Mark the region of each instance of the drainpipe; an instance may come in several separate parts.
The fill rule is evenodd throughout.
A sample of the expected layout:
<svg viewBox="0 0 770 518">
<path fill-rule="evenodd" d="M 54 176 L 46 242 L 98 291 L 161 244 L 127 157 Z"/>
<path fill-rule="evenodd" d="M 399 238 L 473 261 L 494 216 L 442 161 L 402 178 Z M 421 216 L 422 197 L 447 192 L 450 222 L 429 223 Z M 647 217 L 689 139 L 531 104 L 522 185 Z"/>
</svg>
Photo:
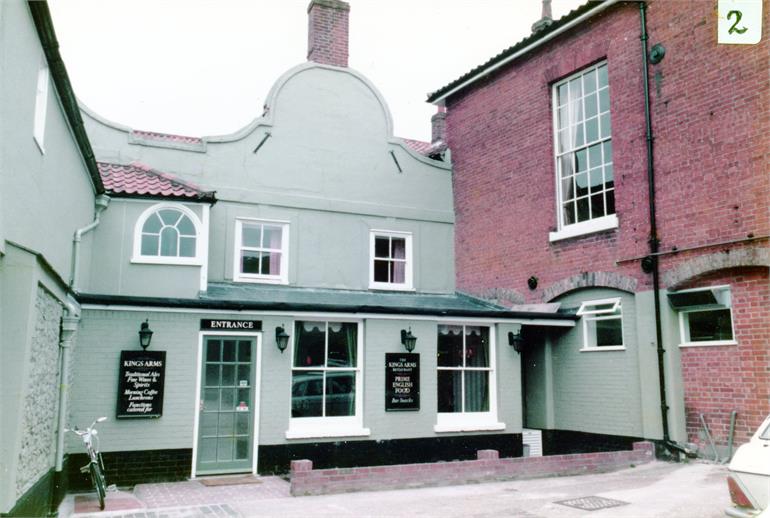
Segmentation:
<svg viewBox="0 0 770 518">
<path fill-rule="evenodd" d="M 85 227 L 76 230 L 73 239 L 73 255 L 70 280 L 70 287 L 73 291 L 77 292 L 77 283 L 80 249 L 80 243 L 83 235 L 92 230 L 100 223 L 100 214 L 106 209 L 109 204 L 110 198 L 106 195 L 102 194 L 97 196 L 95 200 L 94 221 Z"/>
<path fill-rule="evenodd" d="M 669 449 L 686 452 L 683 447 L 671 441 L 669 434 L 668 412 L 669 408 L 667 403 L 665 373 L 665 350 L 663 346 L 663 337 L 661 319 L 659 264 L 658 260 L 659 244 L 656 221 L 654 160 L 653 149 L 654 139 L 651 120 L 650 97 L 648 73 L 649 69 L 649 63 L 647 43 L 648 37 L 646 26 L 646 2 L 639 2 L 641 33 L 640 37 L 642 46 L 644 103 L 645 111 L 648 190 L 650 231 L 649 244 L 650 254 L 642 262 L 642 267 L 645 272 L 652 274 L 658 369 L 660 399 L 661 419 L 663 431 L 663 441 Z"/>
<path fill-rule="evenodd" d="M 63 474 L 64 442 L 66 424 L 68 412 L 67 406 L 69 389 L 70 361 L 73 339 L 78 327 L 80 320 L 79 306 L 75 300 L 68 296 L 65 306 L 65 313 L 62 318 L 60 342 L 60 364 L 59 368 L 60 376 L 59 396 L 55 466 L 55 492 L 63 495 Z M 58 502 L 58 497 L 53 500 Z"/>
</svg>

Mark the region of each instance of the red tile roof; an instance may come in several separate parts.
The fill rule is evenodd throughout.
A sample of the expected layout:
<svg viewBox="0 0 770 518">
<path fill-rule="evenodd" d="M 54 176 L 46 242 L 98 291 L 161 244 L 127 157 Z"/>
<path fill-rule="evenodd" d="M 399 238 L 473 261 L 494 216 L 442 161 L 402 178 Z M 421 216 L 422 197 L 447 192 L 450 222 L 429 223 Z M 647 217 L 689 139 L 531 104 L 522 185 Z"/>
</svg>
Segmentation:
<svg viewBox="0 0 770 518">
<path fill-rule="evenodd" d="M 156 140 L 166 142 L 189 144 L 198 144 L 202 143 L 202 139 L 198 137 L 194 137 L 161 133 L 155 132 L 136 130 L 132 130 L 131 134 L 138 138 L 148 140 Z"/>
<path fill-rule="evenodd" d="M 431 143 L 415 140 L 403 138 L 402 140 L 406 145 L 419 154 L 427 156 L 431 148 Z"/>
<path fill-rule="evenodd" d="M 134 196 L 147 196 L 177 199 L 216 202 L 215 191 L 205 191 L 196 185 L 178 178 L 173 175 L 155 170 L 143 164 L 136 162 L 126 165 L 98 162 L 99 171 L 106 190 L 108 194 L 127 197 Z"/>
</svg>

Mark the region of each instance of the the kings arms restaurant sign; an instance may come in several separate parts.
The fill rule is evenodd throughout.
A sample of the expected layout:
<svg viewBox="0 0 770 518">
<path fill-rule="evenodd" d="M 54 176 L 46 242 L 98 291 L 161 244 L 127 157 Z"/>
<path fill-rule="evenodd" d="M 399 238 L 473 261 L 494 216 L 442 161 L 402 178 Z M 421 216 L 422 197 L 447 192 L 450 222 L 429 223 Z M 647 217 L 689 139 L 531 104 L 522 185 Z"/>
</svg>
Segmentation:
<svg viewBox="0 0 770 518">
<path fill-rule="evenodd" d="M 162 416 L 166 355 L 166 351 L 145 351 L 123 350 L 120 356 L 118 396 L 116 417 L 120 419 L 125 418 L 157 418 Z"/>
</svg>

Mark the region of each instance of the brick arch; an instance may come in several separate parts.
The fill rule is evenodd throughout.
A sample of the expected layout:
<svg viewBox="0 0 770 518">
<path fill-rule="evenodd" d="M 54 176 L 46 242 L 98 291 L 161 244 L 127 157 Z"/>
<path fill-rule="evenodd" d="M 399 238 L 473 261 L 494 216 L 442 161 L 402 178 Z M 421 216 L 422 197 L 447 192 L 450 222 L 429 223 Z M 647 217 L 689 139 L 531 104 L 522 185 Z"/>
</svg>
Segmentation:
<svg viewBox="0 0 770 518">
<path fill-rule="evenodd" d="M 770 249 L 764 248 L 742 248 L 742 249 L 726 251 L 696 257 L 686 261 L 662 275 L 663 284 L 670 289 L 675 289 L 694 278 L 710 272 L 725 269 L 741 267 L 754 267 L 759 266 L 770 267 Z"/>
<path fill-rule="evenodd" d="M 525 304 L 525 296 L 515 290 L 504 288 L 488 288 L 469 292 L 470 295 L 489 301 L 504 305 Z"/>
<path fill-rule="evenodd" d="M 632 293 L 636 291 L 638 282 L 637 279 L 624 275 L 612 272 L 583 272 L 583 273 L 559 280 L 544 290 L 542 297 L 542 302 L 548 302 L 563 294 L 580 288 L 599 287 L 612 288 Z"/>
</svg>

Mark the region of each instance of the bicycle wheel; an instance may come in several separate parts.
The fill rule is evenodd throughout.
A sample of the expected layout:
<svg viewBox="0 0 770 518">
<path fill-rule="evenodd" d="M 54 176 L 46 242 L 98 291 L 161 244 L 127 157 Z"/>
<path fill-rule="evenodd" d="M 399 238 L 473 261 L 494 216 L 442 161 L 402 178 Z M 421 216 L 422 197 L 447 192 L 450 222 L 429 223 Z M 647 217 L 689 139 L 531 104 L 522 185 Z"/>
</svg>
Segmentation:
<svg viewBox="0 0 770 518">
<path fill-rule="evenodd" d="M 96 489 L 97 495 L 99 502 L 100 510 L 104 510 L 105 506 L 105 501 L 106 491 L 105 480 L 100 467 L 95 461 L 90 464 L 90 472 L 93 484 Z"/>
</svg>

